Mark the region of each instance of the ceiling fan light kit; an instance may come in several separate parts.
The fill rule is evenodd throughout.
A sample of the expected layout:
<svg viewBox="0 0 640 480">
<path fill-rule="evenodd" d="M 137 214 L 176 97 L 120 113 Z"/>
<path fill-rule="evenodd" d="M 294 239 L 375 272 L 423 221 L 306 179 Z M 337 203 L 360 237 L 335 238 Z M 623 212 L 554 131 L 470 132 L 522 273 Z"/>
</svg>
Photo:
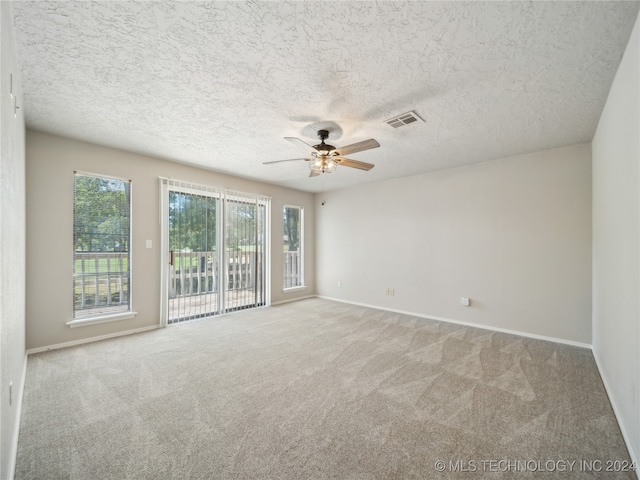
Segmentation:
<svg viewBox="0 0 640 480">
<path fill-rule="evenodd" d="M 328 130 L 319 130 L 317 134 L 321 141 L 321 143 L 312 147 L 317 151 L 311 153 L 312 158 L 309 164 L 311 172 L 311 176 L 316 176 L 322 173 L 330 173 L 334 171 L 337 165 L 332 158 L 338 156 L 334 145 L 326 144 L 324 140 L 328 138 L 329 134 Z"/>
<path fill-rule="evenodd" d="M 264 162 L 264 164 L 269 164 L 292 161 L 304 160 L 310 162 L 309 167 L 311 171 L 310 177 L 318 176 L 322 173 L 330 173 L 335 170 L 338 165 L 354 168 L 367 171 L 373 168 L 373 164 L 354 160 L 343 157 L 345 155 L 379 147 L 379 143 L 375 139 L 370 139 L 356 143 L 340 148 L 324 143 L 329 136 L 328 130 L 318 130 L 317 134 L 321 141 L 319 144 L 313 146 L 295 137 L 285 137 L 286 140 L 305 149 L 312 148 L 310 158 L 302 158 Z"/>
<path fill-rule="evenodd" d="M 331 173 L 336 169 L 337 165 L 332 159 L 324 156 L 316 155 L 309 163 L 310 170 L 318 174 L 323 173 Z"/>
</svg>

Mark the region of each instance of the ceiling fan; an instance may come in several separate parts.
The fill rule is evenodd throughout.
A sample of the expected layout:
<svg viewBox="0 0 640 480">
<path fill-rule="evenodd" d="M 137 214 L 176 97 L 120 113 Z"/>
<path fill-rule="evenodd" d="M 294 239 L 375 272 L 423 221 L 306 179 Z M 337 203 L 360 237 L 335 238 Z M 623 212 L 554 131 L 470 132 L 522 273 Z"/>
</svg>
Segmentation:
<svg viewBox="0 0 640 480">
<path fill-rule="evenodd" d="M 311 152 L 310 157 L 264 162 L 264 165 L 284 162 L 304 160 L 310 162 L 309 165 L 311 172 L 310 177 L 318 176 L 322 173 L 329 173 L 335 170 L 338 165 L 355 168 L 367 171 L 373 168 L 373 164 L 358 161 L 346 158 L 343 155 L 354 153 L 379 147 L 380 145 L 376 140 L 372 139 L 366 140 L 339 148 L 325 143 L 325 139 L 329 138 L 329 132 L 326 130 L 318 130 L 317 134 L 321 142 L 317 145 L 310 145 L 298 138 L 294 137 L 283 137 L 288 141 L 309 151 L 309 148 L 314 149 Z"/>
</svg>

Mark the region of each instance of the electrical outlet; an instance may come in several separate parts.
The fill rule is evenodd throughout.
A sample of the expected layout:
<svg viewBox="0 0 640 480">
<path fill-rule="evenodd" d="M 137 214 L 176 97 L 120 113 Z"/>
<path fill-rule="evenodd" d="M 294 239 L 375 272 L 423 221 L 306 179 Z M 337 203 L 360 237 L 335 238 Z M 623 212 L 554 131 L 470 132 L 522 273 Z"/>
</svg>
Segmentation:
<svg viewBox="0 0 640 480">
<path fill-rule="evenodd" d="M 337 287 L 340 288 L 341 288 L 341 281 L 338 281 L 337 283 Z"/>
<path fill-rule="evenodd" d="M 460 301 L 460 303 L 461 305 L 466 307 L 470 306 L 470 301 L 469 297 L 462 297 Z"/>
</svg>

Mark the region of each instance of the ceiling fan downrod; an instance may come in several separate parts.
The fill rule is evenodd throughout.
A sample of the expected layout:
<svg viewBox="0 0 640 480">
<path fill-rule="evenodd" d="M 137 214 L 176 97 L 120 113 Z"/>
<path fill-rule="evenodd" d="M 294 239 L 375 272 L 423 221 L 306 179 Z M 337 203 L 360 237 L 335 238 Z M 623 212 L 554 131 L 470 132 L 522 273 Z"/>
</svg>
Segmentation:
<svg viewBox="0 0 640 480">
<path fill-rule="evenodd" d="M 318 129 L 317 135 L 319 139 L 320 137 L 321 142 L 322 142 L 329 137 L 329 132 L 326 130 L 321 130 L 323 129 L 319 130 Z"/>
<path fill-rule="evenodd" d="M 336 147 L 325 143 L 325 139 L 329 138 L 329 132 L 326 130 L 318 130 L 317 135 L 321 142 L 321 143 L 312 147 L 316 150 L 320 156 L 326 156 L 335 150 Z"/>
</svg>

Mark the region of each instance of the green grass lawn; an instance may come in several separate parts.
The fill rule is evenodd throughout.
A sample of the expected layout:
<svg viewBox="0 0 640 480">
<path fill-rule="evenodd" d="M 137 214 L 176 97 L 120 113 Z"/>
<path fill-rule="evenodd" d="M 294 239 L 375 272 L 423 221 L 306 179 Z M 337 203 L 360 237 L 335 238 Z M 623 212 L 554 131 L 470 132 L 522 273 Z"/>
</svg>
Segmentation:
<svg viewBox="0 0 640 480">
<path fill-rule="evenodd" d="M 96 258 L 87 253 L 85 258 L 76 258 L 74 274 L 95 274 L 124 272 L 128 271 L 129 258 L 106 258 L 105 254 L 99 254 L 105 256 Z M 198 267 L 200 260 L 200 256 L 194 254 L 193 256 L 185 253 L 181 254 L 176 253 L 174 260 L 174 268 L 179 269 L 189 267 Z M 252 245 L 238 247 L 241 252 L 255 252 L 256 248 Z M 208 262 L 215 260 L 215 252 L 206 256 Z M 286 245 L 284 251 L 288 251 Z M 180 256 L 182 255 L 190 255 L 188 256 Z M 83 261 L 84 263 L 84 271 L 83 268 Z"/>
<path fill-rule="evenodd" d="M 84 271 L 83 268 L 83 259 L 76 259 L 74 273 L 79 274 L 86 273 L 84 274 L 107 273 L 111 272 L 114 273 L 122 271 L 124 272 L 128 271 L 128 258 L 118 259 L 120 258 L 99 258 L 97 259 L 88 257 L 84 259 Z"/>
</svg>

